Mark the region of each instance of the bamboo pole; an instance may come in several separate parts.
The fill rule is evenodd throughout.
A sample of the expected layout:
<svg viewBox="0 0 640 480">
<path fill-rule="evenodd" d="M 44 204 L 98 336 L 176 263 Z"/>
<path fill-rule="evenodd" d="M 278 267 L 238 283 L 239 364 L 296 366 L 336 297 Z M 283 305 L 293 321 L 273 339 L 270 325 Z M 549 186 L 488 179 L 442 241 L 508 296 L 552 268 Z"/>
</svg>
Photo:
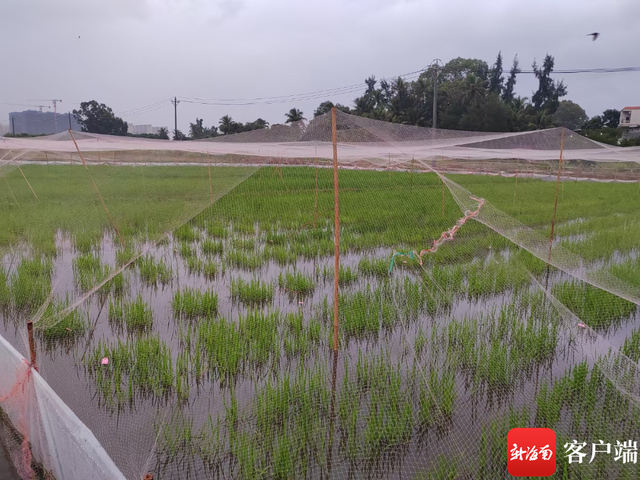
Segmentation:
<svg viewBox="0 0 640 480">
<path fill-rule="evenodd" d="M 554 234 L 557 210 L 558 198 L 560 182 L 563 160 L 564 138 L 564 127 L 562 130 L 561 143 L 561 147 L 558 168 L 555 199 L 554 210 L 551 227 L 551 232 L 549 241 L 548 262 L 549 264 L 551 260 L 552 245 Z"/>
<path fill-rule="evenodd" d="M 13 199 L 17 205 L 19 204 L 13 192 L 7 179 L 6 175 L 2 174 L 4 175 L 2 175 L 4 179 L 10 193 Z M 640 187 L 640 183 L 639 181 L 639 185 Z"/>
<path fill-rule="evenodd" d="M 339 225 L 339 195 L 338 172 L 337 139 L 337 116 L 336 109 L 334 106 L 331 111 L 332 113 L 332 132 L 333 154 L 334 199 L 335 238 L 335 263 L 334 286 L 334 319 L 333 342 L 333 347 L 334 351 L 338 351 L 338 323 L 339 279 L 339 240 L 340 236 Z"/>
<path fill-rule="evenodd" d="M 119 231 L 114 222 L 103 199 L 91 174 L 87 166 L 83 156 L 72 134 L 71 130 L 69 130 L 69 133 L 77 150 L 83 164 L 90 178 L 93 185 L 94 189 L 100 200 L 108 218 L 118 237 L 122 247 L 124 248 L 125 244 L 121 236 Z M 114 155 L 115 157 L 115 150 Z"/>
<path fill-rule="evenodd" d="M 16 163 L 17 166 L 24 179 L 28 185 L 29 187 L 36 199 L 38 199 L 38 197 L 25 175 L 19 164 Z"/>
<path fill-rule="evenodd" d="M 35 343 L 33 333 L 33 321 L 28 321 L 27 323 L 28 339 L 30 355 L 30 360 L 31 364 L 30 366 L 37 370 L 36 361 L 36 356 Z"/>
</svg>

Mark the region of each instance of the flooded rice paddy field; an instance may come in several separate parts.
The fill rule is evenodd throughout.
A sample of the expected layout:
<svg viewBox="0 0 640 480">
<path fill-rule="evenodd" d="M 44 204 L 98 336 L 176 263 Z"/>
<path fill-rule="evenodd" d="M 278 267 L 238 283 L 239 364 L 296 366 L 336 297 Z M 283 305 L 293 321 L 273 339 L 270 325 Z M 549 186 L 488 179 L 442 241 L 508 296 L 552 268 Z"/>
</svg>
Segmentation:
<svg viewBox="0 0 640 480">
<path fill-rule="evenodd" d="M 2 333 L 25 355 L 25 320 L 37 317 L 38 366 L 46 380 L 95 435 L 128 478 L 139 478 L 147 472 L 169 478 L 507 478 L 505 440 L 510 427 L 553 427 L 559 446 L 572 439 L 588 442 L 636 439 L 640 432 L 637 406 L 611 383 L 596 364 L 598 356 L 619 348 L 635 362 L 640 358 L 639 312 L 636 305 L 561 273 L 474 221 L 464 224 L 454 239 L 426 258 L 423 266 L 409 257 L 397 257 L 390 272 L 392 254 L 426 248 L 463 215 L 434 174 L 341 171 L 341 251 L 338 352 L 333 350 L 334 229 L 331 171 L 263 167 L 206 209 L 214 187 L 198 177 L 203 194 L 179 211 L 192 210 L 191 221 L 173 223 L 152 217 L 154 209 L 176 212 L 148 167 L 144 192 L 129 190 L 127 202 L 117 203 L 119 183 L 107 166 L 93 171 L 115 218 L 122 221 L 123 243 L 106 221 L 88 224 L 82 208 L 99 217 L 100 205 L 77 206 L 76 218 L 46 221 L 49 235 L 29 236 L 4 253 L 0 282 Z M 637 240 L 626 238 L 640 227 L 632 197 L 636 185 L 571 183 L 563 186 L 554 241 L 581 255 L 587 268 L 605 269 L 640 289 Z M 488 179 L 457 177 L 456 182 L 548 236 L 555 185 L 535 180 Z M 569 465 L 559 457 L 558 478 L 636 478 L 636 468 L 602 456 L 589 465 Z M 20 194 L 17 176 L 9 178 L 21 204 L 10 219 L 14 226 L 27 216 L 23 231 L 37 231 L 35 209 L 44 208 Z M 551 302 L 539 284 L 600 335 L 596 341 L 586 341 L 581 328 Z M 36 189 L 53 175 L 80 176 L 77 169 L 39 171 L 30 165 L 24 169 Z M 233 174 L 213 168 L 213 180 L 222 192 Z M 204 168 L 172 167 L 186 170 L 185 176 L 208 174 Z M 171 233 L 164 238 L 159 234 L 171 223 Z M 192 182 L 183 190 L 193 196 Z M 145 215 L 123 214 L 138 209 Z M 139 167 L 126 174 L 141 175 Z"/>
</svg>

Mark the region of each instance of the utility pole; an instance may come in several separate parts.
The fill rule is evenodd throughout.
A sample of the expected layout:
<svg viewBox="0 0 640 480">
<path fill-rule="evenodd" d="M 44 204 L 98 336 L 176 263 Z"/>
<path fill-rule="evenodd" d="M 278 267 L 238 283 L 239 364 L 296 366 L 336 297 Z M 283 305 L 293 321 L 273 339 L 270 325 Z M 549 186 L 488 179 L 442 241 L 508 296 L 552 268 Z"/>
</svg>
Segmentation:
<svg viewBox="0 0 640 480">
<path fill-rule="evenodd" d="M 175 99 L 170 102 L 174 105 L 175 119 L 174 139 L 175 140 L 177 132 L 178 132 L 177 123 L 177 105 L 181 102 L 177 100 L 177 96 L 173 98 Z"/>
<path fill-rule="evenodd" d="M 15 118 L 13 117 L 12 116 L 11 121 L 13 134 L 14 138 L 16 134 L 15 129 Z"/>
<path fill-rule="evenodd" d="M 437 128 L 437 102 L 438 72 L 439 66 L 438 62 L 442 63 L 440 59 L 435 59 L 431 66 L 434 68 L 434 86 L 433 109 L 433 117 L 432 126 L 434 129 Z"/>
<path fill-rule="evenodd" d="M 69 130 L 73 129 L 71 127 L 71 114 L 72 113 L 68 112 L 68 116 Z"/>
</svg>

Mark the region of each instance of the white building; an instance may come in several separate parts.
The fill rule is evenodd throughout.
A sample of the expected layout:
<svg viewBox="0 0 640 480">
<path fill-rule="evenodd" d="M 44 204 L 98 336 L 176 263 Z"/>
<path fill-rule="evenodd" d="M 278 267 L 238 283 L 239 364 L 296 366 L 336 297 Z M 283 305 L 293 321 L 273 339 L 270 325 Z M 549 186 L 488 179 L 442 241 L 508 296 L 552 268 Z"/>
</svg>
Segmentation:
<svg viewBox="0 0 640 480">
<path fill-rule="evenodd" d="M 147 134 L 151 134 L 155 135 L 159 134 L 160 128 L 164 127 L 157 127 L 150 125 L 138 125 L 128 124 L 128 133 L 134 135 Z"/>
<path fill-rule="evenodd" d="M 640 137 L 640 106 L 627 106 L 622 109 L 620 116 L 619 127 L 623 129 L 622 138 L 635 138 Z"/>
<path fill-rule="evenodd" d="M 629 106 L 625 107 L 621 110 L 619 126 L 623 128 L 634 129 L 640 128 L 640 106 Z"/>
</svg>

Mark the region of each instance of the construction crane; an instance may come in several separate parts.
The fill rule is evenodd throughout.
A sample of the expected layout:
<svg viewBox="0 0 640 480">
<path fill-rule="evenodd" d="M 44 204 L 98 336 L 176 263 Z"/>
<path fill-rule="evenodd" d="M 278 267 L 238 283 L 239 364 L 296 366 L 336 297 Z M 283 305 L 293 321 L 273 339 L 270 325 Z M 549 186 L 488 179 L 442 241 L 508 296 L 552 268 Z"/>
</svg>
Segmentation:
<svg viewBox="0 0 640 480">
<path fill-rule="evenodd" d="M 54 111 L 54 128 L 57 133 L 57 103 L 62 103 L 62 100 L 54 99 L 53 100 L 47 99 L 32 99 L 27 101 L 37 101 L 41 102 L 48 101 L 53 103 Z"/>
<path fill-rule="evenodd" d="M 44 105 L 38 105 L 24 104 L 20 104 L 6 103 L 5 105 L 17 106 L 21 106 L 23 107 L 25 106 L 30 107 L 34 107 L 39 108 L 39 111 L 42 112 L 42 109 L 45 108 L 51 108 L 50 106 Z"/>
</svg>

